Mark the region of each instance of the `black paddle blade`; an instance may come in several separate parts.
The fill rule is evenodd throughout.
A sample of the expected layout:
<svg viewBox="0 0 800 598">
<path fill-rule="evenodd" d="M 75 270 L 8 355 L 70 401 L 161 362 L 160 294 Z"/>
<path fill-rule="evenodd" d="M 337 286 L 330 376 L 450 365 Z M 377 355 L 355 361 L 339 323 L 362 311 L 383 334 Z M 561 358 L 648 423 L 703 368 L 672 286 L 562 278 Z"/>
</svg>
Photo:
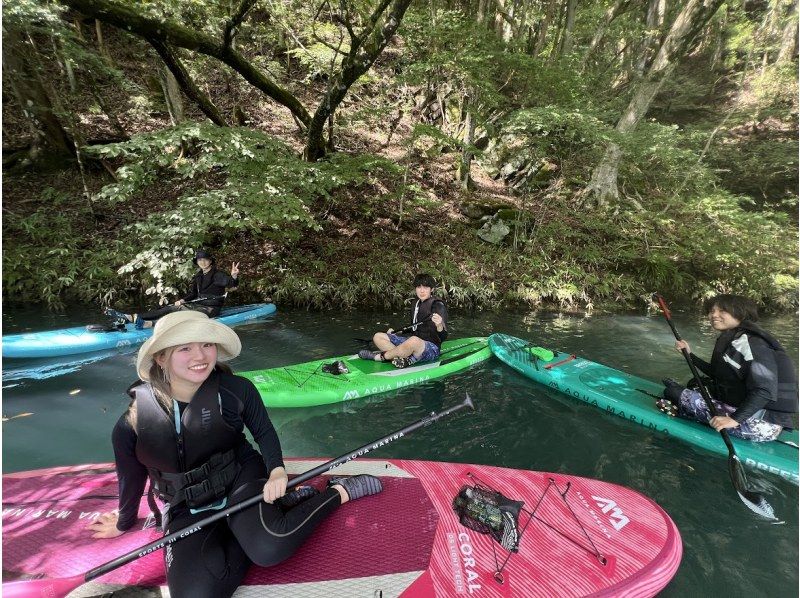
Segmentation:
<svg viewBox="0 0 800 598">
<path fill-rule="evenodd" d="M 769 504 L 763 495 L 747 488 L 747 482 L 743 465 L 736 454 L 731 454 L 728 460 L 728 466 L 731 479 L 738 494 L 743 503 L 751 510 L 757 514 L 771 521 L 775 522 L 779 521 L 775 515 L 773 507 Z"/>
</svg>

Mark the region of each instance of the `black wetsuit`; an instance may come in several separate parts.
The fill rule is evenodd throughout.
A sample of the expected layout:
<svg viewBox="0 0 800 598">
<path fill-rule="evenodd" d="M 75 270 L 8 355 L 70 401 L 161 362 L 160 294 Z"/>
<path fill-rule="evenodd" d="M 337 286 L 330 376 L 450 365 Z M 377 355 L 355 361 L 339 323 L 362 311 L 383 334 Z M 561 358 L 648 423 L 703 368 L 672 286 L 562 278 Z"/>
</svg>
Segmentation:
<svg viewBox="0 0 800 598">
<path fill-rule="evenodd" d="M 424 301 L 418 299 L 411 305 L 411 319 L 415 326 L 410 333 L 424 341 L 430 342 L 440 348 L 442 343 L 447 338 L 447 321 L 448 317 L 446 305 L 441 299 L 434 297 L 430 297 Z M 438 314 L 442 317 L 443 324 L 443 328 L 442 332 L 437 331 L 436 326 L 431 319 L 433 313 Z"/>
<path fill-rule="evenodd" d="M 137 314 L 142 320 L 151 321 L 156 320 L 170 313 L 185 309 L 193 309 L 205 313 L 210 317 L 215 317 L 219 314 L 224 303 L 223 296 L 229 288 L 236 288 L 239 283 L 239 278 L 234 278 L 223 272 L 219 271 L 213 265 L 206 274 L 200 269 L 193 278 L 187 293 L 182 299 L 187 302 L 197 299 L 202 300 L 180 306 L 170 305 L 146 312 Z"/>
<path fill-rule="evenodd" d="M 170 596 L 219 598 L 230 596 L 240 584 L 251 563 L 267 566 L 278 564 L 293 554 L 321 522 L 340 505 L 340 494 L 329 488 L 288 511 L 275 504 L 261 503 L 201 530 L 167 547 L 164 552 Z M 262 492 L 269 471 L 283 465 L 282 454 L 277 435 L 257 390 L 249 380 L 228 374 L 219 374 L 219 405 L 224 423 L 241 433 L 241 439 L 235 447 L 237 461 L 241 467 L 228 495 L 228 506 Z M 136 457 L 137 435 L 125 413 L 117 422 L 112 437 L 120 492 L 118 530 L 126 531 L 136 524 L 138 509 L 148 476 L 148 470 Z M 166 533 L 170 533 L 207 517 L 213 511 L 202 511 L 193 515 L 184 503 L 170 509 Z M 248 427 L 261 451 L 260 455 L 244 437 L 244 427 Z M 188 404 L 178 403 L 183 414 Z"/>
</svg>

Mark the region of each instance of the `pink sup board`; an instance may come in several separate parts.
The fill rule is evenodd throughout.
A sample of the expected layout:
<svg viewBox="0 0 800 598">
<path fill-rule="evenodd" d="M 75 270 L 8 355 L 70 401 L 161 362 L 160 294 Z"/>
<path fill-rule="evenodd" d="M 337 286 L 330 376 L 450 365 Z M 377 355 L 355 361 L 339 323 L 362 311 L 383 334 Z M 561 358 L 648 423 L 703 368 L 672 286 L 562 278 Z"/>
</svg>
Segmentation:
<svg viewBox="0 0 800 598">
<path fill-rule="evenodd" d="M 252 567 L 236 597 L 347 596 L 426 598 L 436 596 L 520 597 L 589 596 L 655 596 L 675 575 L 682 556 L 682 542 L 674 522 L 654 501 L 632 490 L 613 484 L 579 477 L 477 465 L 419 461 L 363 459 L 335 469 L 336 474 L 370 473 L 381 477 L 385 492 L 345 505 L 321 525 L 313 537 L 292 558 L 273 568 Z M 56 468 L 3 475 L 3 581 L 41 576 L 60 578 L 80 574 L 160 537 L 143 497 L 136 529 L 111 540 L 93 540 L 84 528 L 101 513 L 117 507 L 117 485 L 113 467 L 107 464 Z M 471 485 L 470 473 L 514 500 L 524 500 L 526 509 L 536 512 L 522 536 L 518 553 L 511 555 L 498 582 L 495 577 L 496 566 L 509 554 L 490 538 L 462 526 L 450 504 L 462 485 Z M 130 586 L 142 587 L 142 595 L 160 595 L 158 588 L 165 585 L 163 555 L 159 550 L 76 589 L 71 596 L 94 596 Z M 291 459 L 286 462 L 291 474 L 306 471 L 324 461 Z M 528 522 L 528 514 L 520 513 L 520 529 Z M 314 481 L 314 485 L 324 485 L 325 476 Z"/>
</svg>

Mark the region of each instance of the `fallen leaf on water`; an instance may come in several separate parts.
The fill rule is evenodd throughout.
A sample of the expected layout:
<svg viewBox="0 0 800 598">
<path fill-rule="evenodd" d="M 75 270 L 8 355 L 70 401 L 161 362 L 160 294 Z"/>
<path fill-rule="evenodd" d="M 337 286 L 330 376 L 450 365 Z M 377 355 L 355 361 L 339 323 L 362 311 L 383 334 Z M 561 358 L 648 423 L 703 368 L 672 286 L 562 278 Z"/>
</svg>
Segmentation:
<svg viewBox="0 0 800 598">
<path fill-rule="evenodd" d="M 4 422 L 17 418 L 33 415 L 33 413 L 27 412 L 25 413 L 21 413 L 10 417 L 4 414 L 2 417 L 2 421 Z"/>
</svg>

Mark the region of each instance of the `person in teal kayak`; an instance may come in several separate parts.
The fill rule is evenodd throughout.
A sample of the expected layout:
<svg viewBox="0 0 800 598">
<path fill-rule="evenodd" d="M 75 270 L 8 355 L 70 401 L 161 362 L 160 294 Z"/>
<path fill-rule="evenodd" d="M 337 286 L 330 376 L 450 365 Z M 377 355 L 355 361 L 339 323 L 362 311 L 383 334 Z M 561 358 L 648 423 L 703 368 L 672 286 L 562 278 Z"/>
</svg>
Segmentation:
<svg viewBox="0 0 800 598">
<path fill-rule="evenodd" d="M 149 503 L 165 534 L 193 525 L 213 512 L 263 493 L 263 501 L 199 530 L 163 550 L 168 584 L 172 598 L 223 598 L 233 595 L 252 563 L 272 567 L 290 557 L 324 520 L 346 502 L 382 492 L 380 479 L 367 475 L 331 479 L 323 492 L 306 485 L 286 495 L 288 481 L 279 439 L 256 388 L 249 380 L 234 375 L 224 362 L 237 357 L 242 346 L 234 330 L 196 310 L 167 314 L 156 323 L 153 336 L 139 349 L 136 365 L 140 380 L 129 389 L 132 401 L 113 429 L 112 437 L 119 488 L 119 510 L 103 514 L 87 527 L 95 538 L 115 538 L 136 525 L 139 506 L 148 477 L 150 481 Z M 244 436 L 247 427 L 260 450 L 260 454 Z M 161 501 L 161 510 L 156 509 L 154 496 Z"/>
<path fill-rule="evenodd" d="M 669 379 L 664 381 L 666 387 L 660 407 L 675 405 L 678 415 L 710 424 L 716 431 L 727 430 L 731 435 L 758 442 L 775 440 L 784 428 L 797 429 L 798 399 L 798 379 L 794 364 L 777 339 L 758 325 L 758 309 L 754 302 L 742 296 L 723 294 L 706 301 L 704 307 L 712 327 L 720 333 L 713 350 L 710 363 L 695 355 L 685 340 L 677 341 L 675 346 L 678 351 L 687 350 L 699 371 L 709 377 L 707 386 L 719 414 L 713 418 L 699 390 L 685 387 Z"/>
<path fill-rule="evenodd" d="M 372 340 L 379 351 L 361 350 L 358 355 L 361 359 L 380 361 L 390 361 L 395 367 L 403 368 L 422 361 L 433 361 L 439 357 L 441 346 L 447 336 L 447 309 L 444 301 L 432 295 L 437 285 L 435 280 L 430 274 L 418 274 L 414 281 L 416 299 L 411 308 L 412 336 L 397 336 L 392 329 L 376 333 Z"/>
<path fill-rule="evenodd" d="M 190 309 L 200 311 L 211 317 L 216 317 L 221 311 L 228 289 L 236 288 L 239 283 L 239 265 L 236 261 L 232 265 L 230 275 L 218 270 L 215 265 L 215 259 L 207 250 L 201 249 L 196 252 L 193 262 L 199 269 L 191 281 L 187 294 L 173 304 L 145 312 L 128 314 L 109 308 L 105 309 L 105 314 L 132 324 L 138 329 L 153 327 L 155 321 L 168 314 L 176 311 Z"/>
</svg>

